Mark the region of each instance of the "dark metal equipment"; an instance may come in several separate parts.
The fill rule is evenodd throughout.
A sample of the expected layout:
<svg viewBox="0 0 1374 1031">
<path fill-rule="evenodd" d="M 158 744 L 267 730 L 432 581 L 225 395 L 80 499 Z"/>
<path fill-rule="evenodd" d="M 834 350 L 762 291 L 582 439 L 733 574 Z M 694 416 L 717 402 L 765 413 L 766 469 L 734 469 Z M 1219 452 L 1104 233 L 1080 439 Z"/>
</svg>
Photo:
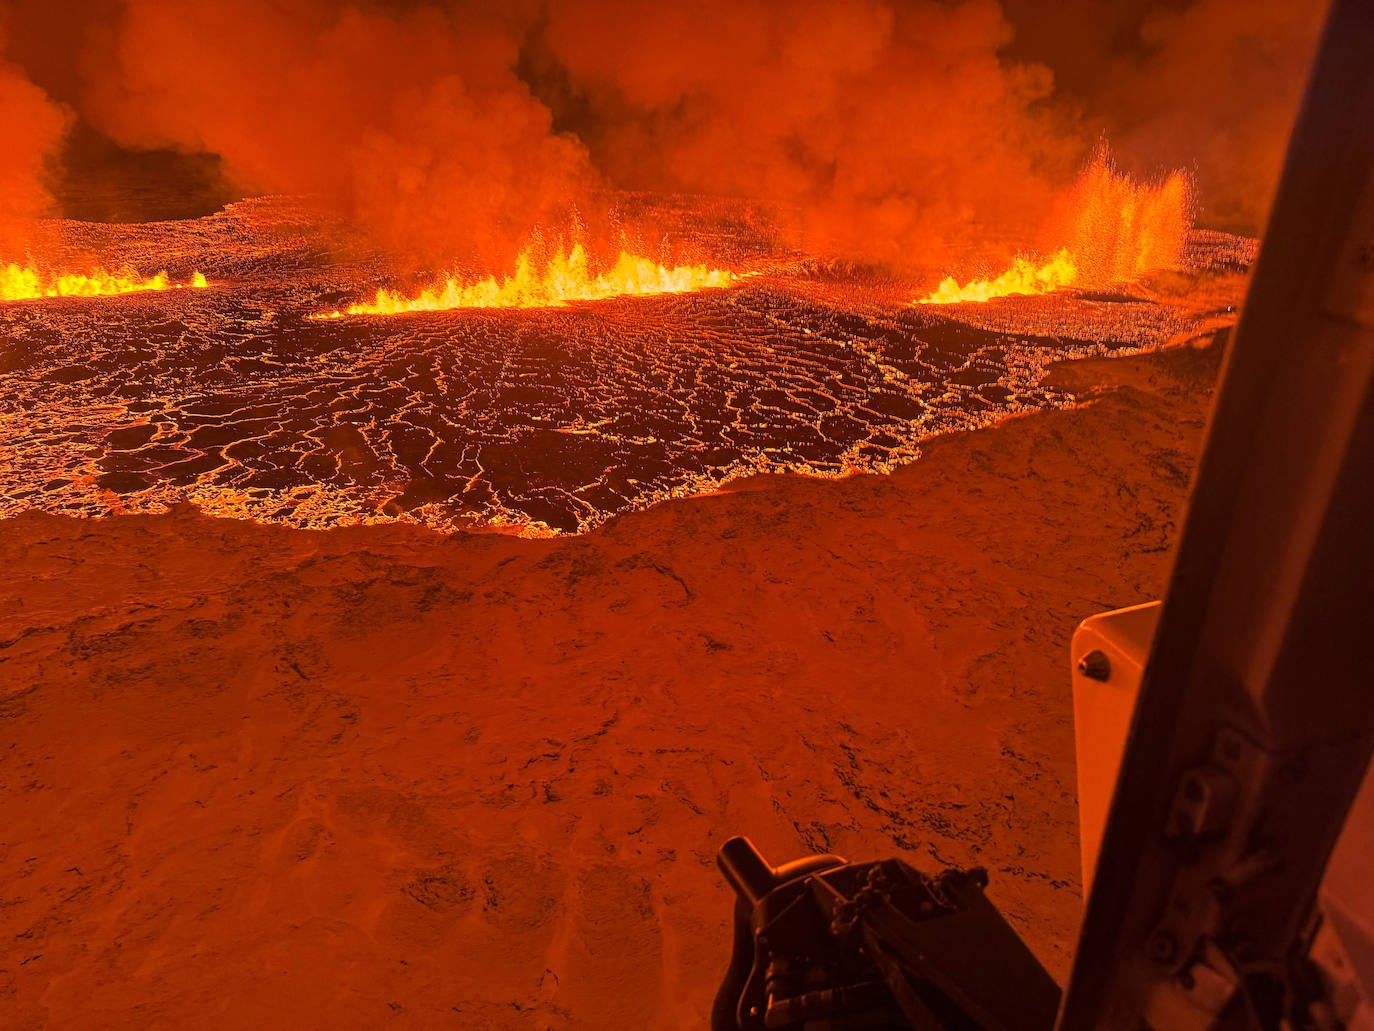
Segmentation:
<svg viewBox="0 0 1374 1031">
<path fill-rule="evenodd" d="M 931 878 L 899 860 L 851 864 L 834 855 L 811 856 L 776 869 L 769 866 L 747 838 L 736 837 L 721 847 L 719 865 L 737 895 L 734 952 L 713 1013 L 714 1030 L 824 1028 L 834 1031 L 898 1027 L 1033 1031 L 1052 1028 L 1060 995 L 1058 987 L 985 896 L 986 872 L 949 869 Z"/>
<path fill-rule="evenodd" d="M 1057 1026 L 1062 1029 L 1335 1030 L 1346 1025 L 1313 951 L 1327 866 L 1374 752 L 1374 0 L 1334 0 L 1217 398 L 1174 569 L 1141 677 L 1100 845 L 1076 957 Z M 978 871 L 924 875 L 898 861 L 852 864 L 824 855 L 772 870 L 743 838 L 721 850 L 720 864 L 737 895 L 735 956 L 713 1017 L 716 1029 L 906 1027 L 1036 1029 L 1054 1027 L 1059 992 L 986 898 Z M 1104 683 L 1114 675 L 1105 653 L 1086 655 L 1081 675 Z M 1374 854 L 1367 856 L 1365 876 L 1345 877 L 1374 901 Z M 1370 969 L 1374 967 L 1374 912 L 1353 913 L 1366 930 Z"/>
</svg>

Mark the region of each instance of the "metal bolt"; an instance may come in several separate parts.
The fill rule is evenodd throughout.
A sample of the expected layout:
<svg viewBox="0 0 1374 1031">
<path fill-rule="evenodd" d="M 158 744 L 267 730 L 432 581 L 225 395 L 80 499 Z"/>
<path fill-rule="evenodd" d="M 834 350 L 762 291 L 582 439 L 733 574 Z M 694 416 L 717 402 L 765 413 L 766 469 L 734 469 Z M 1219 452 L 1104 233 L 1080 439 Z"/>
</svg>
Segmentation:
<svg viewBox="0 0 1374 1031">
<path fill-rule="evenodd" d="M 1108 656 L 1100 650 L 1093 650 L 1079 659 L 1078 668 L 1080 674 L 1091 679 L 1103 682 L 1109 680 L 1111 673 L 1111 665 Z"/>
</svg>

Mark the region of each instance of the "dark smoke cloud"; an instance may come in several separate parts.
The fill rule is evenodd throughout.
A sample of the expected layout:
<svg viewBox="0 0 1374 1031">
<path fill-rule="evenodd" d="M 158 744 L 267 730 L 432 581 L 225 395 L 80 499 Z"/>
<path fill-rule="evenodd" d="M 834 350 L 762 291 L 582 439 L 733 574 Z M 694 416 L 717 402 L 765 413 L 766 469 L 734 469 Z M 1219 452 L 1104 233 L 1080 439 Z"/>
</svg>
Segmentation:
<svg viewBox="0 0 1374 1031">
<path fill-rule="evenodd" d="M 68 112 L 31 81 L 24 70 L 0 57 L 0 110 L 3 114 L 3 141 L 0 145 L 0 261 L 18 260 L 34 238 L 37 218 L 51 212 L 53 205 L 49 184 L 49 165 L 59 148 L 68 125 Z M 8 39 L 9 8 L 0 6 L 0 54 L 5 53 Z"/>
<path fill-rule="evenodd" d="M 283 4 L 265 0 L 243 0 L 230 4 L 167 4 L 159 0 L 128 0 L 103 45 L 90 54 L 86 114 L 102 131 L 125 144 L 146 147 L 170 145 L 220 154 L 226 173 L 247 190 L 315 195 L 344 211 L 394 253 L 430 260 L 461 259 L 505 267 L 537 224 L 565 222 L 593 177 L 583 147 L 576 139 L 551 132 L 551 115 L 514 73 L 520 37 L 505 7 L 499 15 L 416 6 L 402 11 L 352 7 L 320 0 Z"/>
</svg>

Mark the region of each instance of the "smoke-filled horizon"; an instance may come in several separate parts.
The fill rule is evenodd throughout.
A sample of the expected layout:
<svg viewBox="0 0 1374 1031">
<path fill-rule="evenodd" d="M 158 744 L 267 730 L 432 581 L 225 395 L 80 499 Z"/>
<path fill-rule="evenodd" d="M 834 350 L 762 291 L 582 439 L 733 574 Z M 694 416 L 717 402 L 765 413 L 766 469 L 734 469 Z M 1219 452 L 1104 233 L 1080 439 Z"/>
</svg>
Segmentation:
<svg viewBox="0 0 1374 1031">
<path fill-rule="evenodd" d="M 47 163 L 60 146 L 69 121 L 69 113 L 32 82 L 24 69 L 3 58 L 7 47 L 8 25 L 7 12 L 0 7 L 0 109 L 3 113 L 5 144 L 0 150 L 0 257 L 21 252 L 32 243 L 32 230 L 36 219 L 50 211 L 53 201 L 46 182 L 48 176 Z"/>
<path fill-rule="evenodd" d="M 58 10 L 39 0 L 0 2 L 0 97 L 8 145 L 0 156 L 0 248 L 13 252 L 73 176 L 99 177 L 112 152 L 176 151 L 203 180 L 210 159 L 229 192 L 309 194 L 354 223 L 400 260 L 503 269 L 538 231 L 559 234 L 576 224 L 609 233 L 600 202 L 607 187 L 745 196 L 773 206 L 790 241 L 818 253 L 901 265 L 935 262 L 975 244 L 1029 243 L 1105 134 L 1123 168 L 1146 175 L 1193 169 L 1202 224 L 1254 232 L 1261 227 L 1325 4 L 1221 0 L 1039 5 L 1029 0 L 860 0 L 842 5 L 816 0 L 704 0 L 682 5 L 647 5 L 619 0 L 530 0 L 526 3 L 243 0 L 231 5 L 167 5 L 148 0 L 83 0 Z M 83 159 L 69 133 L 107 139 L 118 145 Z"/>
</svg>

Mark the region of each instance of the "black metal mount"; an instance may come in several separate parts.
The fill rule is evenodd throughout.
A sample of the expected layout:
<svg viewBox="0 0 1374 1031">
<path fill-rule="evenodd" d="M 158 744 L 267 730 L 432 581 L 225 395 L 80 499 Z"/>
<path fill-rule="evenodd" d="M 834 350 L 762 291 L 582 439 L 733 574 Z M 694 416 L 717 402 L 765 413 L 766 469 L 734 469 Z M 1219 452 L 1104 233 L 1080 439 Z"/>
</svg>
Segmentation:
<svg viewBox="0 0 1374 1031">
<path fill-rule="evenodd" d="M 835 1031 L 882 1028 L 1036 1031 L 1053 1027 L 1060 997 L 1058 987 L 984 894 L 986 871 L 949 869 L 931 878 L 898 859 L 852 864 L 835 855 L 815 855 L 773 868 L 746 837 L 726 841 L 718 856 L 719 867 L 737 896 L 733 956 L 713 1009 L 712 1031 L 799 1030 L 816 1026 Z"/>
</svg>

